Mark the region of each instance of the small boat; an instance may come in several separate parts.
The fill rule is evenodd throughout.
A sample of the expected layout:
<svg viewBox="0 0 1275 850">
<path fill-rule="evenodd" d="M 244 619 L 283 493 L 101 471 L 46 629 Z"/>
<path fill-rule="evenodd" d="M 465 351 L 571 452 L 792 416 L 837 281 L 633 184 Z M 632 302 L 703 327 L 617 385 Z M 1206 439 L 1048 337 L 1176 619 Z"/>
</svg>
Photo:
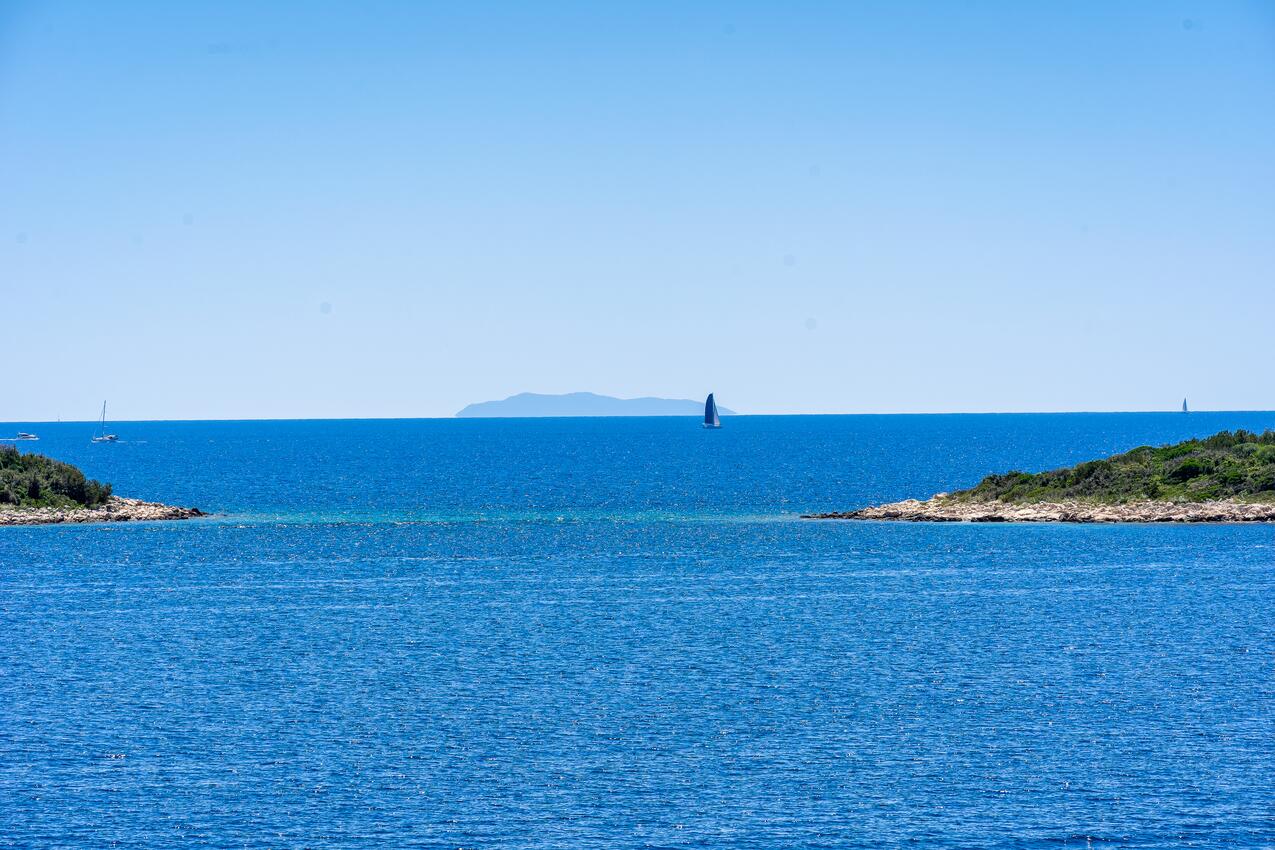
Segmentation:
<svg viewBox="0 0 1275 850">
<path fill-rule="evenodd" d="M 114 434 L 110 434 L 106 432 L 105 420 L 106 416 L 106 400 L 103 404 L 100 422 L 98 430 L 90 440 L 94 443 L 103 443 L 118 442 L 118 437 Z"/>
<path fill-rule="evenodd" d="M 15 439 L 21 441 L 38 440 L 39 438 L 36 434 L 32 433 L 19 431 Z"/>
<path fill-rule="evenodd" d="M 1184 397 L 1181 410 L 1183 414 L 1189 413 L 1186 397 L 1185 399 Z"/>
<path fill-rule="evenodd" d="M 710 393 L 706 399 L 704 415 L 704 419 L 702 425 L 704 429 L 719 429 L 721 425 L 719 416 L 713 393 Z"/>
</svg>

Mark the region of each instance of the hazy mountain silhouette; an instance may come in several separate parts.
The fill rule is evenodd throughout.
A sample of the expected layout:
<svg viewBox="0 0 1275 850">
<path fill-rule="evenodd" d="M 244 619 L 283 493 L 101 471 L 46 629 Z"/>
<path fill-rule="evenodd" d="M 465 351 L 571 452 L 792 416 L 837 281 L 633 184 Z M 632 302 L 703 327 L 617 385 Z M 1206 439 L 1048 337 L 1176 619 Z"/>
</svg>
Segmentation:
<svg viewBox="0 0 1275 850">
<path fill-rule="evenodd" d="M 704 401 L 648 397 L 629 399 L 622 399 L 585 392 L 557 395 L 522 393 L 505 399 L 470 404 L 455 415 L 464 418 L 487 417 L 575 417 L 598 416 L 703 416 Z M 719 414 L 730 414 L 734 412 L 719 405 Z"/>
</svg>

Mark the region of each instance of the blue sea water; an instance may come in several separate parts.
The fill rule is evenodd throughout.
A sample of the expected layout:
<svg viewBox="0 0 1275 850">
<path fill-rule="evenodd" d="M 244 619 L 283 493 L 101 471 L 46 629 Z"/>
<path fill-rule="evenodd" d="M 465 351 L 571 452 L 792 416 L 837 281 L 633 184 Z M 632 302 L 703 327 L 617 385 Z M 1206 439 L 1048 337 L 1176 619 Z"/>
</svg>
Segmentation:
<svg viewBox="0 0 1275 850">
<path fill-rule="evenodd" d="M 992 848 L 1275 847 L 1275 528 L 1264 526 L 1024 526 L 799 521 L 800 511 L 843 509 L 972 484 L 990 470 L 1041 469 L 1226 428 L 1275 428 L 1275 413 L 929 416 L 731 417 L 717 433 L 680 419 L 119 423 L 120 445 L 89 445 L 90 424 L 12 424 L 43 437 L 21 447 L 71 461 L 124 494 L 201 507 L 217 515 L 186 523 L 0 528 L 0 847 Z"/>
</svg>

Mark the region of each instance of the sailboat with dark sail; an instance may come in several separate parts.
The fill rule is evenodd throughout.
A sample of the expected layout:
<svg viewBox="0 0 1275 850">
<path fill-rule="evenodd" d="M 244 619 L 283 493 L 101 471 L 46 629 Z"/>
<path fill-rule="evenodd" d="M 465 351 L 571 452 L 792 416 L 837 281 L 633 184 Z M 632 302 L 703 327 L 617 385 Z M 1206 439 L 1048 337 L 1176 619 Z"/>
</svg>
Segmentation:
<svg viewBox="0 0 1275 850">
<path fill-rule="evenodd" d="M 719 416 L 713 393 L 710 393 L 706 400 L 704 413 L 703 428 L 708 429 L 719 429 L 721 425 Z"/>
<path fill-rule="evenodd" d="M 1184 398 L 1182 404 L 1181 412 L 1185 414 L 1189 412 L 1188 406 L 1186 397 Z"/>
<path fill-rule="evenodd" d="M 98 429 L 90 441 L 94 443 L 112 443 L 118 441 L 118 437 L 114 434 L 107 433 L 105 424 L 106 410 L 106 401 L 104 400 L 102 408 L 101 417 Z"/>
</svg>

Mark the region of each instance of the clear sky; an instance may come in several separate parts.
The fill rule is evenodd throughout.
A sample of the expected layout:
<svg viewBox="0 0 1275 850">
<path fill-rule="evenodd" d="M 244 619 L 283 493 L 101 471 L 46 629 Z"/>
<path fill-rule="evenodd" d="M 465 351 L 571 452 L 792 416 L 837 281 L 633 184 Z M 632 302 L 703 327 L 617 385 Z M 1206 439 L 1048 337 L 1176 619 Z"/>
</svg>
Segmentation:
<svg viewBox="0 0 1275 850">
<path fill-rule="evenodd" d="M 1256 2 L 504 3 L 29 3 L 0 0 L 0 303 L 5 351 L 0 420 L 91 419 L 109 397 L 114 418 L 192 418 L 448 416 L 467 403 L 526 391 L 703 397 L 748 413 L 1168 409 L 1187 395 L 1199 409 L 1275 409 L 1275 2 Z"/>
</svg>

